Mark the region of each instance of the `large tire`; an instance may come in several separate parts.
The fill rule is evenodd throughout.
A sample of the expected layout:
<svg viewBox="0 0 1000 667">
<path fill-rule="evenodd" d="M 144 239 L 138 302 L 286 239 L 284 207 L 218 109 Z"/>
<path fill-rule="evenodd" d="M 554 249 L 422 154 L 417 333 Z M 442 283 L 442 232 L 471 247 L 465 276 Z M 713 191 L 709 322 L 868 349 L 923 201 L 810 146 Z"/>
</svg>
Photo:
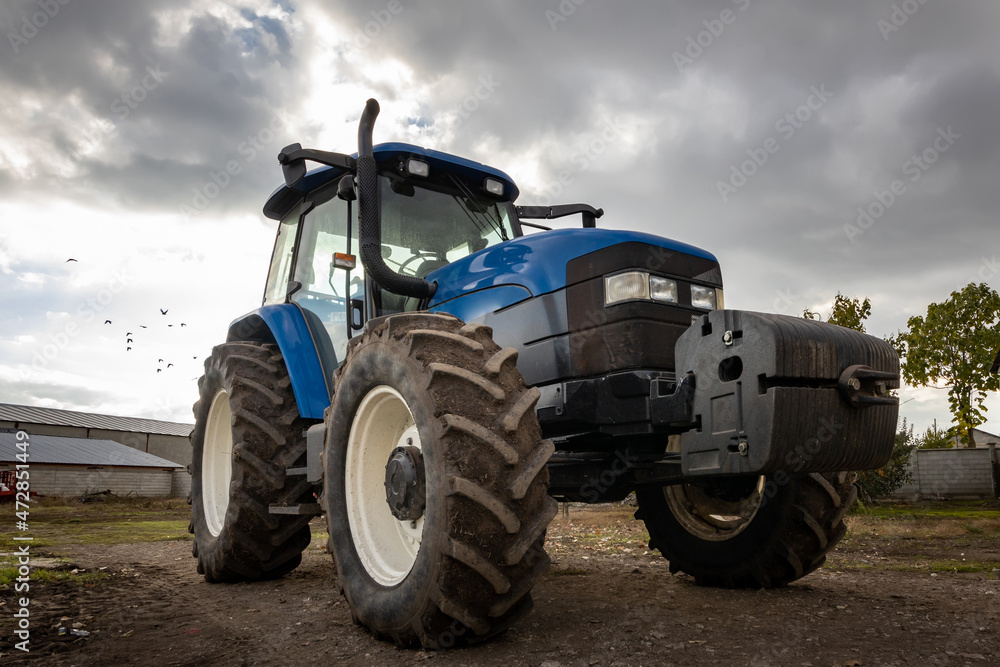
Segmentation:
<svg viewBox="0 0 1000 667">
<path fill-rule="evenodd" d="M 557 511 L 557 503 L 547 495 L 548 473 L 545 465 L 554 450 L 551 441 L 543 441 L 534 409 L 540 392 L 527 388 L 515 365 L 517 351 L 496 346 L 490 328 L 443 315 L 417 313 L 394 315 L 357 338 L 336 378 L 326 446 L 325 497 L 331 545 L 340 583 L 356 621 L 380 637 L 404 646 L 420 645 L 435 649 L 481 641 L 503 631 L 532 608 L 530 589 L 550 563 L 544 549 L 545 530 Z M 405 522 L 393 516 L 386 499 L 386 464 L 396 447 L 406 444 L 419 449 L 425 483 L 425 506 L 419 519 Z"/>
<path fill-rule="evenodd" d="M 200 400 L 193 405 L 196 423 L 191 436 L 192 450 L 192 517 L 190 529 L 194 534 L 193 554 L 198 560 L 198 571 L 209 582 L 234 582 L 278 578 L 293 570 L 301 561 L 301 553 L 310 542 L 309 516 L 269 515 L 269 505 L 315 502 L 311 486 L 304 477 L 286 477 L 285 468 L 304 462 L 306 421 L 300 418 L 283 359 L 276 346 L 252 343 L 229 343 L 217 346 L 205 363 L 205 374 L 199 381 Z"/>
<path fill-rule="evenodd" d="M 827 554 L 846 533 L 844 517 L 856 499 L 853 473 L 841 473 L 784 476 L 785 485 L 763 478 L 742 493 L 736 492 L 728 500 L 710 496 L 694 485 L 679 485 L 637 491 L 638 508 L 635 517 L 644 521 L 650 536 L 649 545 L 669 560 L 671 573 L 682 571 L 693 576 L 699 585 L 733 588 L 766 588 L 784 585 L 813 572 L 825 562 Z"/>
</svg>

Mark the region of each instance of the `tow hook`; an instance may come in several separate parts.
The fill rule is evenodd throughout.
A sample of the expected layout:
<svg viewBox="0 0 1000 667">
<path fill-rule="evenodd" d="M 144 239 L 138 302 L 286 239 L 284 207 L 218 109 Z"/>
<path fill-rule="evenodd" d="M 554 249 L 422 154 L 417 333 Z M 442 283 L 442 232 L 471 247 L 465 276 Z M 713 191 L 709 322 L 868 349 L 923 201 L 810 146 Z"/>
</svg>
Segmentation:
<svg viewBox="0 0 1000 667">
<path fill-rule="evenodd" d="M 893 385 L 898 385 L 899 377 L 896 373 L 877 371 L 865 365 L 853 365 L 845 368 L 838 381 L 838 388 L 846 400 L 854 407 L 861 408 L 877 405 L 892 405 L 897 403 L 898 398 L 889 394 L 888 386 Z"/>
</svg>

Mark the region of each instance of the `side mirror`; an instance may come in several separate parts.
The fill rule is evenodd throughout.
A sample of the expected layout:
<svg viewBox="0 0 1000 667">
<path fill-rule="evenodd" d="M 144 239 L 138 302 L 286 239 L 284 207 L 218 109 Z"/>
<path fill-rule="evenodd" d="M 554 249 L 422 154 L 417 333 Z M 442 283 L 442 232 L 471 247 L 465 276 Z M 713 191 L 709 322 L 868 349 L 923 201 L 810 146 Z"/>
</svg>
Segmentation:
<svg viewBox="0 0 1000 667">
<path fill-rule="evenodd" d="M 279 153 L 278 160 L 281 165 L 286 186 L 292 187 L 300 181 L 305 175 L 307 171 L 305 160 L 301 159 L 295 160 L 289 160 L 288 156 L 302 149 L 301 144 L 296 143 L 287 146 Z"/>
</svg>

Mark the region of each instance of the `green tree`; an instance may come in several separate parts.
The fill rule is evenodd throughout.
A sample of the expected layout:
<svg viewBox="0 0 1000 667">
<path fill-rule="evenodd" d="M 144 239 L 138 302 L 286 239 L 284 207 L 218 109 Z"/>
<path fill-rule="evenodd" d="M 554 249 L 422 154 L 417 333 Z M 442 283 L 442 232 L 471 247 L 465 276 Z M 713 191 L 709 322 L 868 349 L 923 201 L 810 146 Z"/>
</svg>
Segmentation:
<svg viewBox="0 0 1000 667">
<path fill-rule="evenodd" d="M 866 333 L 864 322 L 871 314 L 871 301 L 866 297 L 863 301 L 857 298 L 848 299 L 838 292 L 835 298 L 831 314 L 826 322 Z"/>
<path fill-rule="evenodd" d="M 1000 376 L 989 372 L 1000 347 L 1000 295 L 984 283 L 971 283 L 960 291 L 952 292 L 948 301 L 929 304 L 925 317 L 915 316 L 907 320 L 908 331 L 900 333 L 894 343 L 905 358 L 902 365 L 903 378 L 912 386 L 931 386 L 949 389 L 949 405 L 954 421 L 949 433 L 959 435 L 967 444 L 972 442 L 972 429 L 985 422 L 987 392 L 1000 390 Z"/>
<path fill-rule="evenodd" d="M 859 471 L 856 483 L 862 502 L 866 504 L 873 504 L 879 496 L 887 495 L 910 480 L 908 467 L 915 445 L 912 425 L 908 429 L 905 418 L 900 431 L 896 434 L 891 456 L 889 462 L 880 469 L 875 470 Z M 865 333 L 864 321 L 871 315 L 871 303 L 869 298 L 848 298 L 838 292 L 835 298 L 831 314 L 826 322 Z M 821 314 L 807 310 L 802 314 L 805 318 L 819 320 Z"/>
<path fill-rule="evenodd" d="M 896 434 L 891 456 L 889 462 L 880 469 L 859 471 L 856 483 L 861 501 L 867 505 L 874 504 L 878 498 L 894 491 L 911 480 L 912 476 L 909 470 L 909 464 L 917 443 L 914 437 L 914 429 L 912 425 L 908 426 L 904 417 L 900 430 Z"/>
<path fill-rule="evenodd" d="M 952 448 L 954 443 L 953 438 L 944 430 L 937 429 L 936 424 L 932 427 L 929 427 L 923 435 L 917 439 L 918 448 L 927 449 L 937 449 Z"/>
<path fill-rule="evenodd" d="M 834 299 L 832 310 L 827 322 L 866 333 L 864 322 L 871 314 L 871 302 L 867 297 L 862 300 L 856 297 L 850 299 L 838 292 Z M 822 317 L 820 313 L 806 309 L 803 312 L 803 318 L 821 321 Z"/>
</svg>

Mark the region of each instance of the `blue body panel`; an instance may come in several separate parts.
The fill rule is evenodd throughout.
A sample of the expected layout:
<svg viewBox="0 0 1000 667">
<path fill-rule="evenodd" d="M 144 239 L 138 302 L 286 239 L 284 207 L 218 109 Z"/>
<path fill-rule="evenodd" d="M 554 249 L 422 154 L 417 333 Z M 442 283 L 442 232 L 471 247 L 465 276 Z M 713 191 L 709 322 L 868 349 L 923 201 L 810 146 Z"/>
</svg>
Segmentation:
<svg viewBox="0 0 1000 667">
<path fill-rule="evenodd" d="M 493 312 L 525 300 L 533 296 L 525 287 L 514 285 L 500 285 L 457 297 L 446 302 L 432 306 L 428 309 L 434 312 L 449 313 L 467 322 L 475 319 L 486 313 Z"/>
<path fill-rule="evenodd" d="M 492 295 L 490 291 L 478 292 L 501 285 L 523 286 L 529 292 L 528 296 L 540 296 L 566 287 L 566 266 L 570 260 L 613 245 L 629 242 L 638 242 L 663 248 L 667 251 L 692 255 L 716 261 L 715 257 L 706 251 L 686 244 L 646 233 L 595 228 L 580 228 L 555 230 L 527 235 L 488 248 L 429 273 L 427 279 L 439 285 L 430 303 L 430 309 L 451 312 L 448 303 L 463 296 L 462 312 L 476 313 L 471 319 L 496 309 L 485 310 Z M 469 300 L 476 296 L 472 292 L 483 295 L 483 307 L 478 309 Z"/>
<path fill-rule="evenodd" d="M 270 330 L 284 358 L 299 411 L 303 418 L 322 420 L 324 411 L 329 405 L 329 395 L 317 351 L 301 311 L 294 304 L 265 305 L 250 315 L 256 314 L 261 318 Z"/>
</svg>

